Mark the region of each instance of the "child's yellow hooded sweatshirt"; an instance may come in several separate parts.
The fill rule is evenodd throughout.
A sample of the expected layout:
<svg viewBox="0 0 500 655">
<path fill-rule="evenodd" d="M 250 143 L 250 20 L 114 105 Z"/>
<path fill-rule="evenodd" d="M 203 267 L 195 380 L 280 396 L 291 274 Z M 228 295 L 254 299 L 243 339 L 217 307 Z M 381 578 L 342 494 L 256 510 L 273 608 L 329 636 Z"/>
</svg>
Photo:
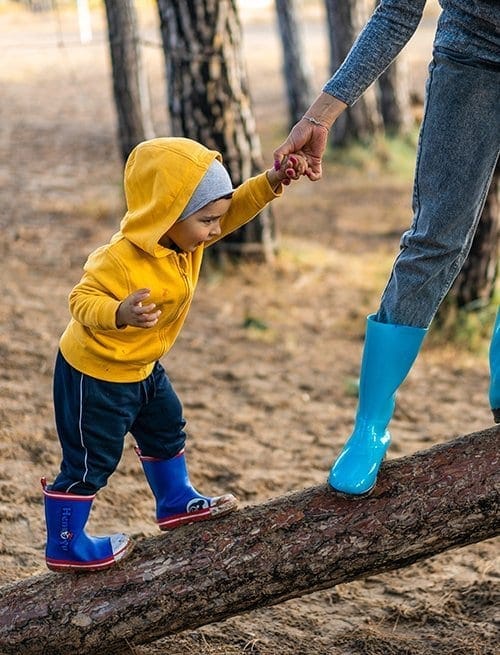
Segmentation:
<svg viewBox="0 0 500 655">
<path fill-rule="evenodd" d="M 221 155 L 191 140 L 182 138 L 159 138 L 142 143 L 134 149 L 127 162 L 124 179 L 127 211 L 117 232 L 109 243 L 92 252 L 84 267 L 84 276 L 70 293 L 69 304 L 72 317 L 60 340 L 60 349 L 67 362 L 81 372 L 102 380 L 117 382 L 135 382 L 145 379 L 151 372 L 155 362 L 171 348 L 182 327 L 189 309 L 198 279 L 205 245 L 201 245 L 193 252 L 179 252 L 159 245 L 158 241 L 178 219 L 213 160 L 222 161 Z M 274 192 L 264 173 L 248 180 L 235 190 L 230 208 L 221 219 L 222 232 L 218 240 L 250 220 L 282 191 Z M 119 305 L 128 295 L 141 288 L 152 290 L 147 302 L 155 303 L 161 314 L 154 328 L 116 327 L 116 313 Z"/>
</svg>

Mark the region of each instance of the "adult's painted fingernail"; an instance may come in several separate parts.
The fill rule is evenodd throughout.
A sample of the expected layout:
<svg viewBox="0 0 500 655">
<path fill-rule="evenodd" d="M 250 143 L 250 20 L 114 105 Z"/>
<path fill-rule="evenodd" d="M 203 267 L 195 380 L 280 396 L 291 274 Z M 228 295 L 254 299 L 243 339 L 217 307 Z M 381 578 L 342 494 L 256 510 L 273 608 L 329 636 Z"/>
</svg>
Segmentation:
<svg viewBox="0 0 500 655">
<path fill-rule="evenodd" d="M 275 160 L 274 163 L 274 167 L 275 171 L 279 171 L 281 166 L 281 162 L 279 160 Z"/>
</svg>

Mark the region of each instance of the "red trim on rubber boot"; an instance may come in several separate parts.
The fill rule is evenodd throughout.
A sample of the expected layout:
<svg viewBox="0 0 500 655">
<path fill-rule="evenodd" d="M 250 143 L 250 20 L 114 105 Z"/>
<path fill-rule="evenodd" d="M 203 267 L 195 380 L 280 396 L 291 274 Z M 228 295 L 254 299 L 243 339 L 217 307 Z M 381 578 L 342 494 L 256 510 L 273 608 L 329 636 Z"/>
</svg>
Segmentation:
<svg viewBox="0 0 500 655">
<path fill-rule="evenodd" d="M 135 445 L 134 449 L 137 455 L 141 461 L 152 462 L 158 462 L 165 461 L 169 459 L 174 459 L 183 455 L 185 451 L 184 448 L 175 455 L 170 458 L 159 458 L 151 456 L 143 456 L 141 451 L 139 447 Z"/>
<path fill-rule="evenodd" d="M 66 572 L 77 573 L 80 571 L 90 572 L 103 570 L 112 566 L 130 553 L 133 547 L 133 543 L 130 539 L 123 547 L 123 548 L 109 557 L 99 560 L 95 560 L 91 562 L 76 562 L 68 560 L 61 560 L 46 558 L 46 564 L 48 569 L 55 572 Z"/>
<path fill-rule="evenodd" d="M 47 488 L 47 481 L 45 477 L 41 477 L 41 482 L 43 494 L 51 498 L 57 498 L 66 500 L 68 497 L 72 500 L 79 501 L 93 501 L 97 495 L 95 493 L 90 495 L 75 494 L 61 491 L 53 491 Z"/>
<path fill-rule="evenodd" d="M 191 512 L 187 512 L 174 515 L 162 519 L 158 519 L 157 523 L 161 530 L 165 530 L 174 529 L 182 525 L 183 525 L 209 519 L 215 513 L 220 514 L 223 512 L 214 512 L 215 507 L 209 507 L 204 509 Z"/>
<path fill-rule="evenodd" d="M 170 530 L 188 524 L 213 518 L 217 518 L 237 509 L 238 505 L 237 499 L 231 494 L 227 494 L 222 496 L 218 496 L 211 499 L 212 506 L 189 512 L 184 512 L 167 516 L 163 518 L 157 519 L 157 524 L 161 530 Z"/>
</svg>

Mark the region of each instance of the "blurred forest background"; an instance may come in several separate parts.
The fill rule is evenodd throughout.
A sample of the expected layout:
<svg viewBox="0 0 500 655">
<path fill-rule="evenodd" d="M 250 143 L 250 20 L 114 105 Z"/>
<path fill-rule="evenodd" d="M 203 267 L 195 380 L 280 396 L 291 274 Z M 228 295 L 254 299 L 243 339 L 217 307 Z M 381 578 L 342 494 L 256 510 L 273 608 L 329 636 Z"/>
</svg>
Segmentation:
<svg viewBox="0 0 500 655">
<path fill-rule="evenodd" d="M 357 1 L 194 0 L 185 2 L 145 1 L 0 0 L 0 246 L 3 301 L 0 305 L 0 491 L 0 584 L 45 571 L 43 507 L 38 478 L 56 474 L 60 455 L 52 417 L 51 374 L 58 338 L 68 320 L 67 293 L 79 278 L 87 254 L 114 234 L 124 210 L 122 179 L 124 158 L 136 142 L 152 136 L 185 135 L 221 150 L 234 182 L 272 165 L 272 153 L 336 67 L 374 3 Z M 209 493 L 232 491 L 247 505 L 323 482 L 332 460 L 352 427 L 366 314 L 375 310 L 403 233 L 411 219 L 411 186 L 426 75 L 439 6 L 429 0 L 421 25 L 397 62 L 333 132 L 321 182 L 298 181 L 250 226 L 223 244 L 207 263 L 184 331 L 164 363 L 184 403 L 188 424 L 192 478 Z M 371 577 L 134 649 L 139 655 L 181 654 L 214 655 L 239 653 L 326 655 L 493 655 L 496 646 L 495 607 L 498 601 L 498 540 L 491 540 L 429 559 L 396 573 Z M 400 457 L 489 425 L 487 347 L 498 299 L 498 178 L 494 179 L 473 251 L 438 317 L 426 345 L 398 396 L 390 457 Z M 95 503 L 90 528 L 94 533 L 125 530 L 138 537 L 155 534 L 150 494 L 136 461 L 132 443 L 127 443 L 120 468 Z"/>
</svg>

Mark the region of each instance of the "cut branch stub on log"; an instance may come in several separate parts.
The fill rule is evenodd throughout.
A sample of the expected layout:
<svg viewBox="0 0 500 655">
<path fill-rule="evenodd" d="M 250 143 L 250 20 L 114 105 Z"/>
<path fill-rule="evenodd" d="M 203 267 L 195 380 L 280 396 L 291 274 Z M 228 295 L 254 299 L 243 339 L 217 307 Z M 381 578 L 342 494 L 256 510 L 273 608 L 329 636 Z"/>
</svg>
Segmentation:
<svg viewBox="0 0 500 655">
<path fill-rule="evenodd" d="M 77 575 L 48 573 L 0 588 L 0 655 L 68 655 L 77 652 L 104 655 L 127 652 L 130 645 L 143 644 L 186 629 L 192 629 L 224 618 L 364 577 L 400 568 L 441 552 L 496 536 L 500 528 L 499 505 L 500 477 L 499 465 L 500 425 L 383 465 L 375 490 L 369 497 L 353 499 L 337 494 L 324 485 L 280 497 L 258 506 L 250 507 L 216 521 L 192 525 L 179 530 L 139 541 L 132 555 L 117 567 L 98 573 Z"/>
</svg>

